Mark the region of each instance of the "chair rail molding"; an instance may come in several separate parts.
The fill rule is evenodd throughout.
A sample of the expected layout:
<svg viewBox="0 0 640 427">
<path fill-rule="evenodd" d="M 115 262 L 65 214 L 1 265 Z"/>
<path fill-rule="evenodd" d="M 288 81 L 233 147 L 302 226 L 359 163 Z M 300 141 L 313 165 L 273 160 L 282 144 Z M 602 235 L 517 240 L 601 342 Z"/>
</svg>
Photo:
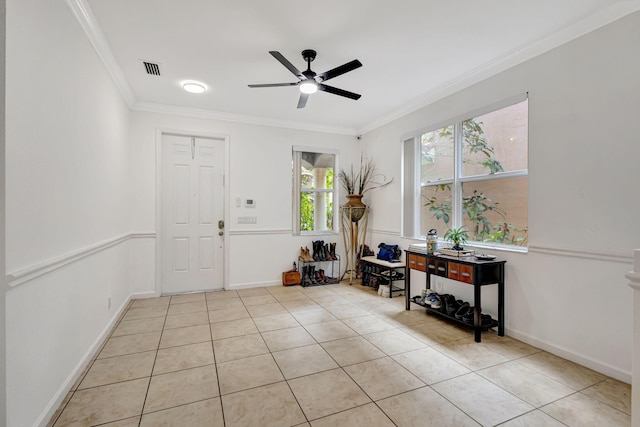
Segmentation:
<svg viewBox="0 0 640 427">
<path fill-rule="evenodd" d="M 7 283 L 10 288 L 30 281 L 83 259 L 112 247 L 133 239 L 156 239 L 156 232 L 149 232 L 147 233 L 125 233 L 84 247 L 67 253 L 58 257 L 52 258 L 17 271 L 7 274 Z"/>
</svg>

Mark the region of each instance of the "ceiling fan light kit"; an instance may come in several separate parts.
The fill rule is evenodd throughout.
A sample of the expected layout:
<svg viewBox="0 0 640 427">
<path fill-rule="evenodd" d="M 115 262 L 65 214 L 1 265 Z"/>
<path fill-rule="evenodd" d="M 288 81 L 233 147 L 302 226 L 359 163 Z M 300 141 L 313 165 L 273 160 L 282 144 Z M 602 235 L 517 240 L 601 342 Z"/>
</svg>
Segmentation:
<svg viewBox="0 0 640 427">
<path fill-rule="evenodd" d="M 311 70 L 310 65 L 316 56 L 316 50 L 307 49 L 302 51 L 302 57 L 307 63 L 307 68 L 303 73 L 299 70 L 281 54 L 276 51 L 269 51 L 270 54 L 298 78 L 298 82 L 288 83 L 254 84 L 247 85 L 251 88 L 277 87 L 290 86 L 299 86 L 301 92 L 297 108 L 305 108 L 309 95 L 314 93 L 318 90 L 355 100 L 359 99 L 362 95 L 324 84 L 324 82 L 361 67 L 362 63 L 357 59 L 325 72 L 318 74 Z"/>
<path fill-rule="evenodd" d="M 307 94 L 312 94 L 317 92 L 318 88 L 317 82 L 305 81 L 300 84 L 300 92 Z"/>
</svg>

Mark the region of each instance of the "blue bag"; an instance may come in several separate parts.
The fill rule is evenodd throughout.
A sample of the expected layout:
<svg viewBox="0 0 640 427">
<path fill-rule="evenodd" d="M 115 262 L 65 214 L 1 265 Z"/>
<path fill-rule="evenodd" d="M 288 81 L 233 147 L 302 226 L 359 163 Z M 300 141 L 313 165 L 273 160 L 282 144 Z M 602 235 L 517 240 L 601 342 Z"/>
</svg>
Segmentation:
<svg viewBox="0 0 640 427">
<path fill-rule="evenodd" d="M 388 261 L 395 259 L 399 259 L 400 255 L 401 255 L 401 251 L 398 247 L 398 245 L 388 245 L 384 243 L 380 243 L 382 244 L 378 245 L 379 251 L 377 255 L 377 259 Z"/>
</svg>

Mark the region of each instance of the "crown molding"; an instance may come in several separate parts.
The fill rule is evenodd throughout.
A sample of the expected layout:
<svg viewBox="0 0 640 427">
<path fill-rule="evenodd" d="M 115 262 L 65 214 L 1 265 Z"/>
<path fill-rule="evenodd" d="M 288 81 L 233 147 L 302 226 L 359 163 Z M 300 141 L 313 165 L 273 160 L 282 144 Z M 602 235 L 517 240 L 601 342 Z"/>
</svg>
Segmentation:
<svg viewBox="0 0 640 427">
<path fill-rule="evenodd" d="M 617 2 L 605 9 L 595 13 L 572 25 L 564 28 L 536 42 L 522 46 L 450 80 L 435 88 L 416 97 L 405 105 L 359 129 L 357 134 L 365 134 L 405 116 L 464 89 L 560 46 L 624 17 L 640 10 L 640 0 Z"/>
<path fill-rule="evenodd" d="M 256 125 L 285 128 L 290 129 L 320 132 L 352 136 L 356 136 L 356 129 L 343 127 L 325 126 L 311 123 L 295 121 L 282 120 L 266 117 L 253 116 L 229 113 L 203 109 L 189 108 L 157 103 L 137 102 L 131 107 L 132 110 L 157 113 L 177 115 L 197 118 L 201 118 Z"/>
<path fill-rule="evenodd" d="M 90 7 L 85 0 L 66 0 L 68 4 L 92 45 L 114 82 L 130 109 L 135 102 L 135 98 L 131 89 L 109 46 L 99 25 Z"/>
</svg>

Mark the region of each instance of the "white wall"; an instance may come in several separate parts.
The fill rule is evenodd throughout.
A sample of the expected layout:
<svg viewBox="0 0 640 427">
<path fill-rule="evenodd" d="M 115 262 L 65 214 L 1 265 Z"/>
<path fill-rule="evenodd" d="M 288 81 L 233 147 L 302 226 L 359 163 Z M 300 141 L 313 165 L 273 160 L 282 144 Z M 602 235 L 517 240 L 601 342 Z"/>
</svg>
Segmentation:
<svg viewBox="0 0 640 427">
<path fill-rule="evenodd" d="M 230 163 L 227 183 L 229 200 L 225 243 L 228 247 L 228 256 L 225 261 L 228 273 L 227 288 L 232 289 L 281 283 L 281 273 L 291 268 L 292 261 L 296 261 L 300 246 L 311 246 L 311 241 L 319 238 L 292 236 L 292 146 L 297 145 L 335 149 L 339 151 L 339 161 L 349 165 L 353 159 L 359 159 L 360 145 L 355 137 L 340 135 L 186 117 L 176 115 L 134 111 L 132 115 L 131 137 L 132 159 L 135 165 L 132 190 L 136 196 L 132 203 L 132 229 L 138 231 L 156 230 L 156 169 L 157 131 L 173 131 L 196 135 L 228 135 L 230 142 Z M 256 199 L 256 207 L 251 209 L 235 206 L 235 197 Z M 257 216 L 257 225 L 237 224 L 237 216 Z M 340 235 L 319 237 L 324 240 L 339 242 Z M 148 247 L 144 258 L 154 263 L 155 258 L 147 252 L 153 248 Z M 155 289 L 153 283 L 146 283 L 146 291 Z"/>
<path fill-rule="evenodd" d="M 5 174 L 0 174 L 0 424 L 6 424 L 6 288 L 5 247 Z M 0 170 L 5 170 L 5 74 L 6 8 L 6 4 L 5 0 L 0 0 L 0 115 Z"/>
<path fill-rule="evenodd" d="M 529 254 L 499 253 L 508 260 L 506 276 L 506 320 L 507 334 L 542 347 L 625 381 L 630 382 L 632 313 L 631 293 L 623 274 L 630 269 L 630 255 L 640 240 L 640 232 L 635 215 L 637 201 L 640 196 L 640 171 L 634 163 L 640 155 L 637 126 L 640 115 L 640 58 L 633 54 L 640 42 L 640 13 L 635 13 L 373 131 L 364 136 L 368 151 L 377 154 L 379 168 L 400 176 L 399 156 L 404 135 L 521 93 L 529 92 Z M 371 235 L 374 241 L 391 240 L 389 234 L 401 231 L 400 188 L 398 183 L 395 188 L 376 194 L 372 228 L 380 233 Z M 487 309 L 495 313 L 496 297 L 487 299 Z"/>
<path fill-rule="evenodd" d="M 6 265 L 8 275 L 35 274 L 24 276 L 24 282 L 14 281 L 6 296 L 7 348 L 7 426 L 30 426 L 47 421 L 73 383 L 74 375 L 88 360 L 94 347 L 129 296 L 129 216 L 128 109 L 65 1 L 9 0 L 7 6 L 6 86 Z M 114 246 L 105 248 L 100 244 L 114 240 Z"/>
</svg>

